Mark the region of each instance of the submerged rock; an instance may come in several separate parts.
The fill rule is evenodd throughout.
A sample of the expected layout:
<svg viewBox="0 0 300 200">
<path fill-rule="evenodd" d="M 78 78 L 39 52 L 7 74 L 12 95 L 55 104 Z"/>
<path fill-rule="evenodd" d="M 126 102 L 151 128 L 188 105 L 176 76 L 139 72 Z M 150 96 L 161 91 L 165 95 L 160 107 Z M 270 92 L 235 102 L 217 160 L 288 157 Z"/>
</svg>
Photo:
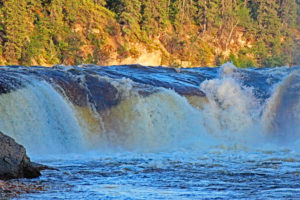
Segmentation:
<svg viewBox="0 0 300 200">
<path fill-rule="evenodd" d="M 5 180 L 19 178 L 35 178 L 40 176 L 41 175 L 39 167 L 36 167 L 36 165 L 32 163 L 26 154 L 26 152 L 25 148 L 21 145 L 15 142 L 15 140 L 7 136 L 0 132 L 0 179 Z"/>
<path fill-rule="evenodd" d="M 23 79 L 21 78 L 20 78 L 19 74 L 14 73 L 12 72 L 8 72 L 1 70 L 0 73 L 0 94 L 3 94 L 10 93 L 10 92 L 23 87 L 24 85 L 25 84 L 21 81 L 19 81 Z"/>
<path fill-rule="evenodd" d="M 17 180 L 13 179 L 15 180 L 3 181 L 0 180 L 0 199 L 21 198 L 20 197 L 20 195 L 23 194 L 30 193 L 34 193 L 42 191 L 46 191 L 47 187 L 45 185 L 38 183 L 34 183 L 32 184 Z"/>
<path fill-rule="evenodd" d="M 98 111 L 105 110 L 110 108 L 119 104 L 120 100 L 118 93 L 118 91 L 112 84 L 107 81 L 103 80 L 100 80 L 96 77 L 88 75 L 85 76 L 86 82 L 85 80 L 86 87 L 88 90 L 88 95 L 90 103 L 92 103 Z"/>
</svg>

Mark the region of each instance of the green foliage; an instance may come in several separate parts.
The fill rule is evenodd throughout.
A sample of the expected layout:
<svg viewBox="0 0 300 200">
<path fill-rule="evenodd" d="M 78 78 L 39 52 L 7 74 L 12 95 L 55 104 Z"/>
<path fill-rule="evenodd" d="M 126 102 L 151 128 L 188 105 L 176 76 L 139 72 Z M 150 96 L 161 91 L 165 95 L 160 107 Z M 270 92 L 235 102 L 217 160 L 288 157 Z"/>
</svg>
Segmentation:
<svg viewBox="0 0 300 200">
<path fill-rule="evenodd" d="M 24 49 L 24 44 L 26 43 L 29 32 L 29 21 L 25 20 L 28 16 L 28 13 L 26 9 L 27 5 L 27 1 L 25 0 L 13 1 L 15 0 L 8 0 L 4 2 L 3 7 L 4 20 L 5 30 L 6 35 L 5 36 L 4 53 L 9 63 L 16 63 L 20 60 L 22 53 Z"/>
<path fill-rule="evenodd" d="M 128 57 L 129 55 L 128 46 L 126 45 L 122 46 L 124 45 L 120 45 L 117 50 L 118 56 L 119 59 L 123 59 Z"/>
<path fill-rule="evenodd" d="M 153 13 L 151 7 L 151 0 L 146 0 L 142 2 L 141 9 L 142 20 L 141 21 L 141 26 L 142 30 L 146 32 L 149 35 L 153 34 L 156 29 L 155 25 L 155 21 Z"/>
<path fill-rule="evenodd" d="M 172 0 L 170 4 L 169 13 L 169 17 L 172 24 L 175 25 L 177 22 L 178 24 L 178 18 L 179 8 L 178 4 L 181 3 L 177 0 Z"/>
<path fill-rule="evenodd" d="M 104 31 L 106 32 L 111 36 L 116 36 L 118 31 L 117 32 L 117 28 L 113 25 L 109 24 L 104 27 Z"/>
<path fill-rule="evenodd" d="M 120 23 L 122 27 L 122 31 L 125 35 L 133 37 L 139 37 L 140 28 L 139 24 L 142 16 L 141 15 L 141 2 L 138 0 L 134 0 L 130 1 L 126 0 L 108 0 L 107 3 L 108 8 L 109 8 L 117 14 L 119 23 Z"/>
<path fill-rule="evenodd" d="M 264 60 L 266 60 L 268 56 L 268 50 L 265 43 L 263 42 L 258 42 L 254 48 L 253 47 L 253 52 L 256 57 L 256 59 L 258 63 L 259 66 L 262 66 L 264 62 Z"/>
<path fill-rule="evenodd" d="M 238 56 L 233 55 L 235 54 L 230 54 L 228 61 L 230 61 L 236 66 L 240 68 L 244 68 L 253 67 L 257 66 L 256 65 L 252 58 L 246 57 L 248 56 L 243 53 L 245 52 L 239 52 Z"/>
<path fill-rule="evenodd" d="M 112 52 L 118 53 L 118 58 L 123 59 L 129 56 L 137 58 L 140 54 L 139 49 L 133 48 L 131 44 L 136 42 L 144 44 L 147 49 L 155 48 L 161 49 L 154 39 L 159 39 L 164 46 L 162 63 L 168 65 L 183 61 L 191 63 L 196 66 L 217 65 L 229 60 L 239 67 L 268 66 L 275 66 L 300 64 L 299 56 L 300 48 L 295 38 L 299 34 L 300 8 L 300 1 L 292 0 L 258 0 L 252 1 L 244 0 L 130 0 L 6 0 L 0 2 L 0 56 L 4 58 L 7 64 L 16 64 L 20 63 L 25 65 L 38 64 L 53 64 L 58 62 L 68 64 L 78 64 L 85 62 L 103 64 L 109 60 Z M 249 44 L 242 47 L 236 47 L 235 41 L 237 41 L 240 33 Z M 226 58 L 223 54 L 230 55 Z"/>
<path fill-rule="evenodd" d="M 206 10 L 207 24 L 210 26 L 220 26 L 221 22 L 221 17 L 220 13 L 221 3 L 219 0 L 211 0 L 209 1 L 208 1 Z"/>
<path fill-rule="evenodd" d="M 291 27 L 295 28 L 296 27 L 297 19 L 297 5 L 296 0 L 284 0 L 286 1 L 281 1 L 279 10 L 279 14 L 281 21 L 285 28 Z"/>
</svg>

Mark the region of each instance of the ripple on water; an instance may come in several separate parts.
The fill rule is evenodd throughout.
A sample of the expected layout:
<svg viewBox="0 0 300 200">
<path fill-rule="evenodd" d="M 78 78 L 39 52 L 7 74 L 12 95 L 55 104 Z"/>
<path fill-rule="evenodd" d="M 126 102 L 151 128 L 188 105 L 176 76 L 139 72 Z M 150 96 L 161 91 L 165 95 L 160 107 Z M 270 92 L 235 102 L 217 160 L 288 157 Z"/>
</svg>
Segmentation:
<svg viewBox="0 0 300 200">
<path fill-rule="evenodd" d="M 285 157 L 282 151 L 269 153 L 261 151 L 249 152 L 234 152 L 221 150 L 222 154 L 216 154 L 209 152 L 194 152 L 189 154 L 180 152 L 149 154 L 140 154 L 127 152 L 123 154 L 107 154 L 89 157 L 81 156 L 76 156 L 76 159 L 60 160 L 39 160 L 46 164 L 54 164 L 60 171 L 44 171 L 42 177 L 38 179 L 28 181 L 29 184 L 40 185 L 45 185 L 46 189 L 37 193 L 21 194 L 20 198 L 45 199 L 125 199 L 209 199 L 213 198 L 220 199 L 246 199 L 250 198 L 257 199 L 273 199 L 300 198 L 300 165 L 299 158 L 294 152 L 287 152 Z"/>
</svg>

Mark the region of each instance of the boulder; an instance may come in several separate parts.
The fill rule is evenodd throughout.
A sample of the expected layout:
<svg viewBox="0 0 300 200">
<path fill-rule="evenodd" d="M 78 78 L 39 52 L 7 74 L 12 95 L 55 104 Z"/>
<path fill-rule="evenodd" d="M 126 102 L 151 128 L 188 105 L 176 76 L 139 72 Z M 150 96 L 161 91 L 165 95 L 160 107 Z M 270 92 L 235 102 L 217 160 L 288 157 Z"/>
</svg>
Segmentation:
<svg viewBox="0 0 300 200">
<path fill-rule="evenodd" d="M 20 178 L 35 178 L 40 176 L 40 168 L 38 167 L 33 163 L 32 163 L 26 154 L 26 152 L 25 148 L 21 145 L 15 142 L 15 140 L 7 136 L 0 132 L 0 179 L 4 180 Z"/>
</svg>

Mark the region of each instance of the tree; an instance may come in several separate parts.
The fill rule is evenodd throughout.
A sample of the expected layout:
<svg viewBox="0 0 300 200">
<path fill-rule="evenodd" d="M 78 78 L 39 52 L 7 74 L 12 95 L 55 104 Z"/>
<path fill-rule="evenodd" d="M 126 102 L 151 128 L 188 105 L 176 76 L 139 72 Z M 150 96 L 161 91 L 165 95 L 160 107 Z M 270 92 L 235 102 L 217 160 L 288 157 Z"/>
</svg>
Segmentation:
<svg viewBox="0 0 300 200">
<path fill-rule="evenodd" d="M 201 29 L 199 30 L 204 33 L 205 33 L 207 29 L 207 6 L 208 0 L 199 1 L 195 0 L 195 6 L 196 10 L 194 14 L 194 19 L 196 24 L 199 25 Z"/>
<path fill-rule="evenodd" d="M 297 14 L 297 5 L 295 0 L 282 0 L 278 3 L 280 4 L 279 11 L 279 16 L 281 20 L 281 22 L 284 28 L 294 27 L 296 26 Z"/>
<path fill-rule="evenodd" d="M 205 12 L 206 14 L 206 20 L 207 18 L 206 25 L 207 29 L 214 26 L 220 27 L 221 23 L 222 23 L 222 19 L 220 11 L 221 9 L 221 2 L 218 0 L 208 0 L 207 3 L 207 7 Z"/>
<path fill-rule="evenodd" d="M 106 4 L 106 0 L 93 0 L 96 5 L 105 6 Z"/>
<path fill-rule="evenodd" d="M 168 4 L 170 0 L 151 0 L 152 4 L 152 10 L 153 16 L 158 25 L 158 29 L 161 30 L 165 28 L 167 24 L 169 19 L 168 15 L 169 9 Z"/>
<path fill-rule="evenodd" d="M 6 34 L 4 48 L 4 54 L 9 63 L 18 63 L 19 59 L 21 58 L 22 52 L 24 49 L 24 45 L 28 39 L 29 29 L 30 31 L 29 21 L 30 19 L 27 12 L 27 0 L 17 0 L 19 1 L 11 0 L 6 0 L 3 5 L 4 20 L 5 32 Z"/>
<path fill-rule="evenodd" d="M 270 36 L 275 37 L 279 35 L 280 34 L 281 26 L 280 20 L 278 14 L 279 5 L 273 0 L 260 0 L 259 3 L 257 19 L 258 25 L 261 35 L 263 39 L 269 38 Z"/>
<path fill-rule="evenodd" d="M 139 37 L 139 34 L 140 28 L 139 24 L 141 20 L 141 2 L 138 0 L 134 0 L 130 1 L 126 0 L 108 0 L 107 2 L 107 6 L 117 14 L 119 23 L 122 27 L 122 31 L 125 35 L 130 36 L 134 35 L 138 37 Z"/>
<path fill-rule="evenodd" d="M 141 15 L 142 17 L 141 22 L 141 26 L 142 30 L 146 31 L 146 32 L 148 35 L 153 34 L 154 30 L 156 29 L 154 16 L 153 14 L 153 10 L 152 1 L 150 0 L 143 0 L 141 6 Z"/>
</svg>

